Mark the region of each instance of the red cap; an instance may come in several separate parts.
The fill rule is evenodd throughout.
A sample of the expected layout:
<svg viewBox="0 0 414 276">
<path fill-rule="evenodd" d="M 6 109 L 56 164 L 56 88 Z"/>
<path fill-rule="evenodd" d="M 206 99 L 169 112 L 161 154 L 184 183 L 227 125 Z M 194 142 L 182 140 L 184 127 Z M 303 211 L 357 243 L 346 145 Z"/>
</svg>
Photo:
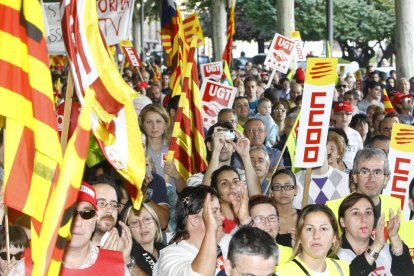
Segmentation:
<svg viewBox="0 0 414 276">
<path fill-rule="evenodd" d="M 268 72 L 264 71 L 262 71 L 260 75 L 261 77 L 268 76 L 269 76 Z"/>
<path fill-rule="evenodd" d="M 304 72 L 303 68 L 299 68 L 296 70 L 295 77 L 296 82 L 304 82 L 305 78 L 305 70 Z"/>
<path fill-rule="evenodd" d="M 339 112 L 343 112 L 343 111 L 347 112 L 352 113 L 352 104 L 350 102 L 346 102 L 347 101 L 343 102 L 339 102 L 335 103 L 334 107 L 334 111 L 335 113 Z"/>
<path fill-rule="evenodd" d="M 410 94 L 405 94 L 401 92 L 396 92 L 394 93 L 393 94 L 392 105 L 395 107 L 400 103 L 406 98 L 410 98 L 413 96 Z"/>
<path fill-rule="evenodd" d="M 77 202 L 85 201 L 91 203 L 95 209 L 96 210 L 97 210 L 96 197 L 96 193 L 94 187 L 89 184 L 85 182 L 82 182 L 82 183 L 79 190 Z"/>
</svg>

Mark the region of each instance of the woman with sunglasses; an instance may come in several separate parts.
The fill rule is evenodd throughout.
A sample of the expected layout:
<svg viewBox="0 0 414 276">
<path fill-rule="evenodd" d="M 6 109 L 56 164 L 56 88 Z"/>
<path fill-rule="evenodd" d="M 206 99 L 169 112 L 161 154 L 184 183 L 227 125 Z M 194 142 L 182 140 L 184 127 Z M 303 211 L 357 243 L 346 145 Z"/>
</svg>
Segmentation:
<svg viewBox="0 0 414 276">
<path fill-rule="evenodd" d="M 124 263 L 123 255 L 121 251 L 106 250 L 92 245 L 91 241 L 91 237 L 96 225 L 97 213 L 96 195 L 94 187 L 84 182 L 83 182 L 79 190 L 77 202 L 74 202 L 74 210 L 71 228 L 71 236 L 65 248 L 62 261 L 62 265 L 59 275 L 63 276 L 68 275 L 98 275 L 125 276 L 130 275 L 128 268 Z M 31 275 L 33 267 L 31 253 L 28 249 L 25 253 L 24 261 L 18 262 L 7 275 Z M 132 239 L 129 229 L 121 222 L 122 229 L 125 233 L 126 239 Z M 134 269 L 133 261 L 130 270 Z"/>
<path fill-rule="evenodd" d="M 330 258 L 335 255 L 340 245 L 340 241 L 338 227 L 335 216 L 329 208 L 321 204 L 312 204 L 306 206 L 300 213 L 297 223 L 296 241 L 293 252 L 294 259 L 286 264 L 279 267 L 278 276 L 292 275 L 299 276 L 303 275 L 334 276 L 344 276 L 349 275 L 349 266 L 346 261 L 336 260 Z"/>
<path fill-rule="evenodd" d="M 375 239 L 371 238 L 374 225 L 374 214 L 376 211 L 373 201 L 368 196 L 358 193 L 353 193 L 344 199 L 339 208 L 338 214 L 340 226 L 344 234 L 342 236 L 342 245 L 337 254 L 340 259 L 347 261 L 350 265 L 350 270 L 352 275 L 371 275 L 371 273 L 378 275 L 414 275 L 414 268 L 408 248 L 402 241 L 398 233 L 400 218 L 400 212 L 395 215 L 390 208 L 390 218 L 388 224 L 388 236 L 391 244 L 386 243 L 384 215 L 379 218 L 375 232 Z"/>
<path fill-rule="evenodd" d="M 139 211 L 130 206 L 125 213 L 124 223 L 130 228 L 133 239 L 131 254 L 134 258 L 138 267 L 144 272 L 149 275 L 152 275 L 153 268 L 158 259 L 160 251 L 165 247 L 162 243 L 162 232 L 158 218 L 154 210 L 150 206 L 143 202 Z"/>
<path fill-rule="evenodd" d="M 282 169 L 275 172 L 271 180 L 271 186 L 272 194 L 279 216 L 279 226 L 280 224 L 279 232 L 276 238 L 277 243 L 284 246 L 292 247 L 292 232 L 294 236 L 297 218 L 300 210 L 293 208 L 293 200 L 297 193 L 296 179 L 293 173 L 288 169 Z"/>
<path fill-rule="evenodd" d="M 6 234 L 6 230 L 3 226 L 0 231 L 0 275 L 7 275 L 6 273 L 15 263 L 23 258 L 24 254 L 24 249 L 29 247 L 29 241 L 27 236 L 24 230 L 21 226 L 17 225 L 10 225 L 9 227 L 10 259 L 10 264 L 7 263 L 7 255 Z"/>
</svg>

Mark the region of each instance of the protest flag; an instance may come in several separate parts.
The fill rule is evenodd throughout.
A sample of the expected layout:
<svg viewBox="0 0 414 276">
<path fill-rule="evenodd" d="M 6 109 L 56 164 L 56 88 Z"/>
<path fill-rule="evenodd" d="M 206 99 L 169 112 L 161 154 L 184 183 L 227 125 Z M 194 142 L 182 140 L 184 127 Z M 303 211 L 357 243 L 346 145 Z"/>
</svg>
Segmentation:
<svg viewBox="0 0 414 276">
<path fill-rule="evenodd" d="M 20 1 L 12 0 L 0 0 L 0 13 L 2 17 L 0 24 L 0 66 L 1 70 L 0 83 L 0 115 L 6 117 L 5 158 L 4 202 L 8 206 L 24 213 L 41 222 L 43 218 L 50 191 L 56 184 L 60 165 L 62 161 L 62 155 L 57 128 L 52 83 L 46 46 L 42 12 L 39 1 L 33 0 Z"/>
<path fill-rule="evenodd" d="M 200 93 L 198 85 L 198 76 L 197 63 L 195 59 L 197 44 L 197 39 L 195 36 L 191 43 L 187 61 L 184 68 L 184 72 L 182 90 L 181 94 L 169 150 L 167 160 L 175 160 L 175 164 L 178 171 L 185 180 L 193 174 L 205 170 L 207 166 L 206 156 L 207 154 L 204 141 L 204 135 L 203 120 L 201 110 L 201 104 Z"/>
<path fill-rule="evenodd" d="M 389 113 L 394 112 L 395 112 L 395 110 L 390 100 L 387 92 L 385 88 L 383 90 L 383 96 L 384 106 L 385 112 Z"/>
<path fill-rule="evenodd" d="M 225 84 L 229 86 L 233 86 L 233 82 L 232 77 L 230 72 L 229 67 L 226 60 L 223 60 L 223 73 L 221 77 L 220 83 Z"/>
<path fill-rule="evenodd" d="M 233 40 L 233 36 L 235 33 L 235 0 L 231 1 L 231 2 L 227 18 L 227 43 L 223 52 L 222 56 L 222 60 L 224 60 L 227 62 L 228 66 L 231 66 L 232 58 Z"/>
<path fill-rule="evenodd" d="M 45 213 L 50 204 L 51 195 L 55 191 L 62 161 L 62 151 L 59 141 L 53 95 L 53 89 L 46 46 L 42 9 L 38 0 L 17 1 L 11 0 L 0 0 L 0 13 L 2 17 L 0 24 L 0 66 L 2 73 L 0 79 L 0 114 L 6 118 L 5 157 L 5 196 L 4 201 L 6 205 L 26 214 L 32 218 L 32 251 L 41 252 L 40 245 L 53 249 L 54 245 L 48 240 L 41 244 L 39 238 L 43 224 L 47 220 Z M 37 267 L 43 255 L 37 255 L 32 258 Z M 54 209 L 57 214 L 60 209 Z"/>
<path fill-rule="evenodd" d="M 286 144 L 289 154 L 291 161 L 292 166 L 291 167 L 291 171 L 294 173 L 298 172 L 300 169 L 295 167 L 294 165 L 295 161 L 295 157 L 297 142 L 297 137 L 299 125 L 300 111 L 299 111 L 290 133 L 289 133 L 287 137 Z"/>
<path fill-rule="evenodd" d="M 52 192 L 45 214 L 45 218 L 42 224 L 40 234 L 38 238 L 39 243 L 38 246 L 32 248 L 32 256 L 37 256 L 38 260 L 34 262 L 32 274 L 33 275 L 51 275 L 59 275 L 59 273 L 66 243 L 70 237 L 70 230 L 73 216 L 72 215 L 76 204 L 78 191 L 82 180 L 86 157 L 88 150 L 89 141 L 91 129 L 91 107 L 93 94 L 91 90 L 87 89 L 83 104 L 76 129 L 70 139 L 64 156 L 63 163 L 57 186 Z M 55 210 L 63 210 L 58 212 Z"/>
<path fill-rule="evenodd" d="M 65 1 L 64 15 L 62 21 L 63 34 L 78 97 L 82 103 L 85 89 L 92 89 L 94 96 L 92 100 L 92 127 L 93 133 L 103 153 L 108 161 L 127 182 L 134 208 L 139 209 L 142 197 L 141 186 L 145 172 L 145 157 L 140 138 L 141 136 L 135 111 L 133 105 L 133 100 L 136 95 L 136 91 L 126 84 L 115 65 L 110 58 L 102 35 L 99 28 L 96 7 L 92 2 L 88 1 L 81 2 Z"/>
<path fill-rule="evenodd" d="M 184 35 L 183 24 L 180 10 L 174 1 L 162 0 L 161 25 L 161 33 L 162 43 L 168 55 L 169 65 L 172 70 L 172 74 L 170 78 L 170 87 L 172 91 L 172 96 L 178 95 L 181 90 L 182 79 L 181 74 L 188 50 L 188 46 L 184 39 Z"/>
<path fill-rule="evenodd" d="M 185 36 L 185 40 L 188 45 L 190 44 L 193 36 L 197 36 L 198 38 L 197 43 L 197 47 L 199 47 L 205 44 L 204 40 L 204 36 L 202 28 L 197 14 L 195 12 L 187 16 L 183 21 L 183 27 Z"/>
</svg>

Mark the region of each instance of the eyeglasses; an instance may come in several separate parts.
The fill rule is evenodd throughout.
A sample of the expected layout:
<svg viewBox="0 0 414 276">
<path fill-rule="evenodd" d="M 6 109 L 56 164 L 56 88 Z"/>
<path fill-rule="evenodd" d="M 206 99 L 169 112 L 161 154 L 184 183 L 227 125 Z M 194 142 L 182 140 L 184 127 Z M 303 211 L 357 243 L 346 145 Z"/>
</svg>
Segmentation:
<svg viewBox="0 0 414 276">
<path fill-rule="evenodd" d="M 88 220 L 96 216 L 96 211 L 94 210 L 87 210 L 79 211 L 75 210 L 73 216 L 74 217 L 75 217 L 79 214 L 80 215 L 82 219 L 87 220 Z"/>
<path fill-rule="evenodd" d="M 154 219 L 151 217 L 146 217 L 141 220 L 137 219 L 130 222 L 129 225 L 131 228 L 135 228 L 140 226 L 143 225 L 148 225 L 154 222 Z"/>
<path fill-rule="evenodd" d="M 368 169 L 362 169 L 356 174 L 359 174 L 364 177 L 369 177 L 369 175 L 371 175 L 376 178 L 379 178 L 384 176 L 385 174 L 383 170 L 379 169 L 372 170 L 372 171 Z"/>
<path fill-rule="evenodd" d="M 346 85 L 338 85 L 339 88 L 346 88 L 348 86 Z"/>
<path fill-rule="evenodd" d="M 113 208 L 114 210 L 120 208 L 121 206 L 118 202 L 114 201 L 107 202 L 106 200 L 102 199 L 98 199 L 97 202 L 97 206 L 101 208 L 106 208 L 108 205 L 109 204 L 112 210 Z"/>
<path fill-rule="evenodd" d="M 243 130 L 246 132 L 244 133 L 251 133 L 249 134 L 254 133 L 261 133 L 265 132 L 265 130 L 261 128 L 257 128 L 259 129 L 247 129 Z"/>
<path fill-rule="evenodd" d="M 285 109 L 281 109 L 277 108 L 272 111 L 277 112 L 285 112 L 286 110 Z"/>
<path fill-rule="evenodd" d="M 253 218 L 253 222 L 258 225 L 259 224 L 264 224 L 266 220 L 270 223 L 277 223 L 278 221 L 279 220 L 277 215 L 270 215 L 266 217 L 264 216 L 259 215 Z"/>
<path fill-rule="evenodd" d="M 10 252 L 9 256 L 10 254 L 10 259 L 12 259 L 14 257 L 17 261 L 22 259 L 24 256 L 24 252 L 22 251 L 15 254 L 11 254 Z M 7 252 L 1 252 L 0 254 L 0 258 L 5 261 L 7 260 Z"/>
<path fill-rule="evenodd" d="M 295 189 L 295 186 L 293 185 L 272 185 L 271 187 L 272 191 L 282 191 L 282 190 L 286 191 L 290 191 Z"/>
</svg>

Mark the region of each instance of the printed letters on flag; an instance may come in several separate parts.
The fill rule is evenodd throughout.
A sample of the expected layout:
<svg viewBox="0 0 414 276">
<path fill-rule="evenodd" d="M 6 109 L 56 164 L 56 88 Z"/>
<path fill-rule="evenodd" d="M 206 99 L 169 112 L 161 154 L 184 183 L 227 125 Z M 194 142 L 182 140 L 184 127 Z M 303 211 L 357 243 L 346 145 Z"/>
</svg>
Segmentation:
<svg viewBox="0 0 414 276">
<path fill-rule="evenodd" d="M 329 120 L 331 112 L 331 107 L 337 75 L 336 71 L 337 65 L 337 59 L 331 58 L 309 58 L 307 61 L 306 73 L 303 97 L 297 141 L 296 153 L 294 166 L 301 168 L 312 168 L 322 166 L 326 156 L 326 143 L 329 125 Z"/>
</svg>

